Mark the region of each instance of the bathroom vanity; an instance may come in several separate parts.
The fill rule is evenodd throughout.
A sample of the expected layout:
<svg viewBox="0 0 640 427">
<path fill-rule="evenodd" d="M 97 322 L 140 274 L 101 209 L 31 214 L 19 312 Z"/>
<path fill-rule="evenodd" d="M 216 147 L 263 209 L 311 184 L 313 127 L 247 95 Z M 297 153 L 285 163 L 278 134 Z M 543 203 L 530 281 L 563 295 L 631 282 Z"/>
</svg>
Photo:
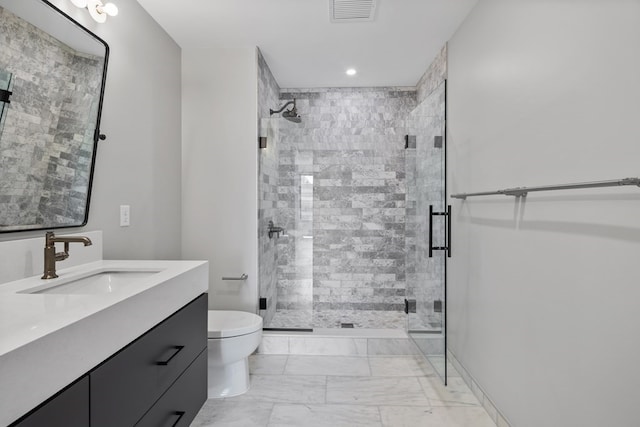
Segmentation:
<svg viewBox="0 0 640 427">
<path fill-rule="evenodd" d="M 98 261 L 60 270 L 58 279 L 42 280 L 37 276 L 0 285 L 0 425 L 31 426 L 158 426 L 163 425 L 188 426 L 206 399 L 207 387 L 207 304 L 208 264 L 200 261 Z"/>
</svg>

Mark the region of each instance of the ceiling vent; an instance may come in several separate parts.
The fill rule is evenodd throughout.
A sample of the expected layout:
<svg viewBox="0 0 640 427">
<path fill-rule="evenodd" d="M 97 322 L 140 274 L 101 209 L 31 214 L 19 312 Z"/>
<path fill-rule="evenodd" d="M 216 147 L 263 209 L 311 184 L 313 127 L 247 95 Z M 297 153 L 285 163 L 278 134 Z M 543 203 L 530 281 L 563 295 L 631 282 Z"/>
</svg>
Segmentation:
<svg viewBox="0 0 640 427">
<path fill-rule="evenodd" d="M 331 22 L 360 22 L 373 21 L 376 7 L 376 0 L 330 0 L 330 10 Z"/>
</svg>

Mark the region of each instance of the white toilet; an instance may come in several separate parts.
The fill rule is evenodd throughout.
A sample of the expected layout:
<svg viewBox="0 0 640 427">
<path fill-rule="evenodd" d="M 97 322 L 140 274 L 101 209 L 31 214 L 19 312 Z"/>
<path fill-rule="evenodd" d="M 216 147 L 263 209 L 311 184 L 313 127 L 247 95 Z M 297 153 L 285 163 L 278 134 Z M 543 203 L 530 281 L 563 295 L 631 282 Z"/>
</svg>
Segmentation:
<svg viewBox="0 0 640 427">
<path fill-rule="evenodd" d="M 245 393 L 249 388 L 249 375 L 248 356 L 254 352 L 262 340 L 262 318 L 254 313 L 235 311 L 208 310 L 208 398 L 220 398 L 236 396 Z"/>
</svg>

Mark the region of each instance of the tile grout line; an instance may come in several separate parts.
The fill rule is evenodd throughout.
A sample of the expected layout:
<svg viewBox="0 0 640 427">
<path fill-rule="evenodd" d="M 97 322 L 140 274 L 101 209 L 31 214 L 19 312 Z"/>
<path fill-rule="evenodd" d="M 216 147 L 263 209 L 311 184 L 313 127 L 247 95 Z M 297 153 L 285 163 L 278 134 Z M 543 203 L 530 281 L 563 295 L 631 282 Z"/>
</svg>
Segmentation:
<svg viewBox="0 0 640 427">
<path fill-rule="evenodd" d="M 269 415 L 269 416 L 265 425 L 265 427 L 269 427 L 269 426 L 271 423 L 271 419 L 273 415 L 276 403 L 274 402 L 273 401 L 271 408 Z"/>
<path fill-rule="evenodd" d="M 329 377 L 327 374 L 325 377 L 325 387 L 324 400 L 324 404 L 327 405 L 328 405 L 328 383 Z"/>
<path fill-rule="evenodd" d="M 433 411 L 433 405 L 430 398 L 428 396 L 424 386 L 423 387 L 423 382 L 418 379 L 418 377 L 415 377 L 419 384 L 420 388 L 426 399 L 429 404 L 429 412 L 432 413 Z M 429 377 L 424 377 L 425 379 Z"/>
<path fill-rule="evenodd" d="M 290 354 L 287 354 L 285 360 L 284 367 L 283 365 L 282 374 L 280 375 L 285 375 L 286 371 L 287 373 L 287 369 L 289 362 L 290 358 Z"/>
<path fill-rule="evenodd" d="M 378 404 L 377 408 L 380 421 L 380 423 L 381 427 L 384 427 L 384 423 L 382 417 L 381 406 L 379 405 Z"/>
</svg>

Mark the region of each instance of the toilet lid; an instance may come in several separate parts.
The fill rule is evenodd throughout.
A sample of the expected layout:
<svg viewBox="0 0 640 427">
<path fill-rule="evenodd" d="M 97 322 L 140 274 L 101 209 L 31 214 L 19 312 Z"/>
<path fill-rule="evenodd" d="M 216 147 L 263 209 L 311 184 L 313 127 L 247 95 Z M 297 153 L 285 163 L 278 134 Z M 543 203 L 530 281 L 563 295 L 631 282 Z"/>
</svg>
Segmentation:
<svg viewBox="0 0 640 427">
<path fill-rule="evenodd" d="M 255 314 L 247 312 L 236 311 L 208 310 L 208 338 L 214 338 L 233 337 L 253 333 L 262 328 L 262 318 Z"/>
</svg>

